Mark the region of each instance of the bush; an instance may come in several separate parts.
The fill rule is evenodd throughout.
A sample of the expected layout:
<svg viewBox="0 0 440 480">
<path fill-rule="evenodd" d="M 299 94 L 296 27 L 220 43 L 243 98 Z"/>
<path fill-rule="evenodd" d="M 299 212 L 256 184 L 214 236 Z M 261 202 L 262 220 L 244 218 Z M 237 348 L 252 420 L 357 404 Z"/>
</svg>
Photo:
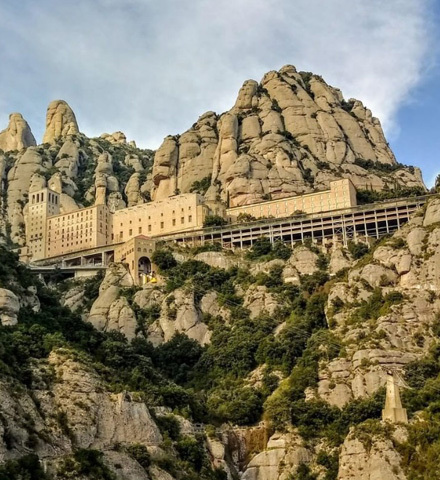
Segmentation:
<svg viewBox="0 0 440 480">
<path fill-rule="evenodd" d="M 171 415 L 160 416 L 155 419 L 156 423 L 163 434 L 167 434 L 171 440 L 178 440 L 180 433 L 180 424 L 176 417 L 170 414 Z"/>
<path fill-rule="evenodd" d="M 357 196 L 357 202 L 359 205 L 373 203 L 385 200 L 400 198 L 413 197 L 425 195 L 426 193 L 425 189 L 421 187 L 402 187 L 400 186 L 392 190 L 384 190 L 380 192 L 372 190 L 366 190 L 358 189 L 356 194 Z"/>
<path fill-rule="evenodd" d="M 272 250 L 272 245 L 269 238 L 262 236 L 255 241 L 251 249 L 246 254 L 247 258 L 252 259 L 257 259 L 261 257 L 269 254 Z"/>
<path fill-rule="evenodd" d="M 229 223 L 224 218 L 218 215 L 207 215 L 204 220 L 203 225 L 205 227 L 223 226 Z"/>
<path fill-rule="evenodd" d="M 162 271 L 166 271 L 176 266 L 177 266 L 177 262 L 174 257 L 171 251 L 162 249 L 159 249 L 154 252 L 152 256 L 152 260 L 155 265 Z"/>
<path fill-rule="evenodd" d="M 240 213 L 237 217 L 236 221 L 238 222 L 236 223 L 247 223 L 252 222 L 256 220 L 256 217 L 248 213 Z"/>
<path fill-rule="evenodd" d="M 144 470 L 148 472 L 148 468 L 151 463 L 151 458 L 149 453 L 147 447 L 141 444 L 133 444 L 125 447 L 125 451 L 134 459 L 139 463 Z"/>
<path fill-rule="evenodd" d="M 369 248 L 366 244 L 362 243 L 356 243 L 352 241 L 348 241 L 348 249 L 354 259 L 359 259 L 361 258 L 369 252 Z"/>
<path fill-rule="evenodd" d="M 210 187 L 211 183 L 212 176 L 211 175 L 207 177 L 206 177 L 199 181 L 194 181 L 190 189 L 190 192 L 195 192 L 204 195 Z"/>
<path fill-rule="evenodd" d="M 178 441 L 175 446 L 182 460 L 188 462 L 196 472 L 200 472 L 203 466 L 205 458 L 205 452 L 202 439 L 185 436 Z"/>
<path fill-rule="evenodd" d="M 231 422 L 238 425 L 248 425 L 257 422 L 260 418 L 262 412 L 263 401 L 260 392 L 248 386 L 242 386 L 239 382 L 226 380 L 219 386 L 210 391 L 207 402 L 209 414 L 214 418 L 222 422 Z"/>
<path fill-rule="evenodd" d="M 10 460 L 1 465 L 0 466 L 0 480 L 49 480 L 49 477 L 44 472 L 41 466 L 37 455 L 30 454 L 22 457 L 16 460 Z"/>
</svg>

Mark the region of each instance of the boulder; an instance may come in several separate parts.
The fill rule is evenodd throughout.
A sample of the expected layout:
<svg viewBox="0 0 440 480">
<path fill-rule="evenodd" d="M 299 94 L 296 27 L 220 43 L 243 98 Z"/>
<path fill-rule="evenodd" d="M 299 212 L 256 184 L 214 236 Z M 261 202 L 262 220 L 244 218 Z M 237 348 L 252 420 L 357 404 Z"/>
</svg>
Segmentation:
<svg viewBox="0 0 440 480">
<path fill-rule="evenodd" d="M 18 319 L 18 315 L 20 308 L 20 303 L 18 297 L 11 291 L 7 289 L 0 288 L 0 321 L 3 326 L 8 326 L 17 324 Z"/>
</svg>

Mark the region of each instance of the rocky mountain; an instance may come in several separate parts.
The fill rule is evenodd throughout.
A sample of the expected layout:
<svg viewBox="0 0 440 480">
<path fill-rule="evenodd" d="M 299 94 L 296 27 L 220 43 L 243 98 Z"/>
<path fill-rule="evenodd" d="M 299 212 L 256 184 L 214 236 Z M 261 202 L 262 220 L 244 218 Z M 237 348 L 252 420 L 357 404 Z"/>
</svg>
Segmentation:
<svg viewBox="0 0 440 480">
<path fill-rule="evenodd" d="M 158 268 L 158 283 L 137 287 L 123 264 L 112 264 L 102 276 L 70 280 L 57 271 L 38 278 L 16 259 L 10 248 L 23 245 L 28 193 L 47 185 L 61 193 L 61 208 L 66 212 L 94 202 L 106 202 L 115 209 L 194 189 L 234 205 L 324 188 L 333 178 L 348 177 L 371 199 L 422 192 L 424 187 L 419 170 L 397 164 L 378 123 L 359 101 L 344 101 L 340 92 L 316 76 L 286 67 L 266 75 L 261 83 L 246 81 L 233 108 L 220 116 L 209 112 L 181 136 L 167 137 L 157 152 L 137 148 L 121 131 L 91 139 L 80 132 L 74 113 L 63 100 L 49 104 L 44 144 L 36 146 L 28 125 L 19 114 L 12 114 L 9 127 L 0 133 L 1 221 L 4 243 L 0 251 L 0 480 L 331 480 L 440 480 L 438 466 L 440 458 L 440 198 L 434 197 L 393 235 L 373 243 L 370 238 L 346 245 L 334 242 L 286 245 L 261 238 L 247 251 L 229 251 L 216 244 L 197 246 L 159 245 L 153 259 Z M 385 402 L 385 385 L 391 371 L 398 384 L 410 423 L 380 421 Z"/>
<path fill-rule="evenodd" d="M 231 206 L 246 204 L 329 188 L 330 181 L 340 178 L 350 178 L 360 192 L 374 190 L 365 197 L 368 201 L 381 198 L 377 192 L 384 192 L 389 197 L 423 193 L 425 189 L 419 168 L 402 166 L 397 162 L 385 138 L 378 119 L 356 99 L 345 101 L 340 91 L 326 84 L 322 78 L 307 72 L 297 72 L 293 66 L 285 66 L 278 72 L 268 72 L 260 83 L 250 79 L 245 82 L 232 109 L 220 115 L 210 112 L 204 113 L 192 127 L 181 135 L 168 136 L 156 152 L 137 148 L 134 141 L 128 142 L 123 132 L 105 133 L 98 138 L 91 139 L 81 133 L 73 111 L 65 101 L 57 100 L 48 105 L 43 143 L 37 146 L 29 126 L 20 114 L 11 114 L 9 126 L 0 133 L 0 165 L 1 189 L 0 230 L 13 244 L 25 245 L 26 206 L 29 193 L 47 185 L 61 194 L 61 212 L 69 212 L 95 202 L 106 202 L 115 209 L 194 190 L 205 195 L 208 200 L 220 200 Z"/>
<path fill-rule="evenodd" d="M 176 191 L 183 193 L 190 192 L 196 182 L 208 181 L 207 197 L 216 199 L 217 195 L 232 206 L 248 204 L 271 198 L 275 199 L 290 195 L 326 189 L 330 181 L 340 178 L 350 178 L 358 189 L 395 189 L 400 186 L 424 188 L 420 170 L 398 164 L 385 138 L 379 121 L 360 101 L 352 99 L 345 101 L 340 90 L 329 86 L 321 77 L 307 72 L 297 72 L 294 67 L 287 65 L 279 71 L 268 72 L 259 83 L 253 80 L 246 81 L 241 88 L 233 108 L 219 116 L 212 112 L 205 112 L 191 128 L 181 135 L 167 137 L 156 153 L 152 176 L 153 183 L 152 198 L 159 199 L 171 195 Z"/>
</svg>

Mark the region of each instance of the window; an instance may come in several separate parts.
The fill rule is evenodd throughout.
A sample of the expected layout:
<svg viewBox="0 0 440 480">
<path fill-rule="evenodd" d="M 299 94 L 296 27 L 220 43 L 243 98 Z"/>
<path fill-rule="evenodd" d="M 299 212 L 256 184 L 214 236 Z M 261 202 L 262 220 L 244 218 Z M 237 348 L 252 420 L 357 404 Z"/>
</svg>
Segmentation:
<svg viewBox="0 0 440 480">
<path fill-rule="evenodd" d="M 176 221 L 174 218 L 172 221 L 172 225 L 175 226 L 176 225 Z"/>
<path fill-rule="evenodd" d="M 129 229 L 129 234 L 131 237 L 132 233 L 132 229 Z"/>
<path fill-rule="evenodd" d="M 138 229 L 138 233 L 141 234 L 142 232 L 142 227 L 139 227 Z"/>
<path fill-rule="evenodd" d="M 148 225 L 148 230 L 150 233 L 151 229 L 151 225 Z"/>
<path fill-rule="evenodd" d="M 184 224 L 184 217 L 181 217 L 181 224 Z"/>
<path fill-rule="evenodd" d="M 161 222 L 160 225 L 161 228 L 164 228 L 164 222 Z"/>
<path fill-rule="evenodd" d="M 188 217 L 188 221 L 191 222 L 192 222 L 192 215 L 189 215 Z"/>
</svg>

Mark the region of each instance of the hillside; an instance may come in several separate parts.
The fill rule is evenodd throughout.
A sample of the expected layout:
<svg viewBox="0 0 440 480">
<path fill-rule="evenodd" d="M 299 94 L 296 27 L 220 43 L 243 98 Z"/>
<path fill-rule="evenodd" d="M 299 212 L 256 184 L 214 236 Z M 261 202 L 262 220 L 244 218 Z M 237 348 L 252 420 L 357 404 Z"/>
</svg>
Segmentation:
<svg viewBox="0 0 440 480">
<path fill-rule="evenodd" d="M 246 81 L 233 108 L 220 116 L 208 111 L 184 134 L 166 138 L 157 152 L 139 148 L 120 131 L 92 139 L 80 132 L 74 113 L 66 102 L 58 100 L 49 105 L 43 145 L 37 145 L 30 128 L 20 114 L 11 114 L 9 127 L 0 133 L 1 209 L 0 288 L 0 480 L 437 480 L 440 460 L 440 199 L 435 195 L 396 233 L 377 241 L 367 237 L 343 246 L 338 238 L 287 245 L 261 237 L 249 250 L 227 250 L 217 243 L 186 247 L 160 241 L 151 259 L 158 269 L 157 283 L 137 286 L 124 263 L 114 263 L 96 277 L 69 279 L 59 269 L 37 277 L 12 252 L 24 245 L 29 193 L 48 185 L 61 195 L 61 212 L 71 212 L 96 202 L 106 202 L 113 210 L 192 190 L 233 205 L 324 189 L 335 179 L 349 177 L 357 187 L 359 202 L 426 192 L 419 169 L 398 164 L 385 139 L 378 120 L 357 100 L 344 101 L 341 93 L 317 76 L 289 67 L 266 74 L 261 83 Z M 406 425 L 381 421 L 388 372 L 394 373 L 410 421 Z"/>
<path fill-rule="evenodd" d="M 243 479 L 319 478 L 336 479 L 372 478 L 378 470 L 388 479 L 437 478 L 439 417 L 437 412 L 439 372 L 438 281 L 440 202 L 436 199 L 405 228 L 369 249 L 350 244 L 348 250 L 335 245 L 326 251 L 309 244 L 294 249 L 260 240 L 248 254 L 224 252 L 215 247 L 181 251 L 159 250 L 155 257 L 164 279 L 156 286 L 135 288 L 122 267 L 114 265 L 103 279 L 61 282 L 54 276 L 45 287 L 2 249 L 1 284 L 19 299 L 18 324 L 2 328 L 1 456 L 6 463 L 0 473 L 38 468 L 31 451 L 43 458 L 48 478 L 89 478 L 153 479 L 234 478 L 241 470 Z M 383 425 L 379 420 L 384 403 L 383 385 L 388 368 L 401 373 L 412 388 L 401 393 L 411 421 L 408 426 Z M 14 314 L 2 289 L 2 324 Z M 90 462 L 101 469 L 98 476 L 92 476 Z"/>
</svg>

